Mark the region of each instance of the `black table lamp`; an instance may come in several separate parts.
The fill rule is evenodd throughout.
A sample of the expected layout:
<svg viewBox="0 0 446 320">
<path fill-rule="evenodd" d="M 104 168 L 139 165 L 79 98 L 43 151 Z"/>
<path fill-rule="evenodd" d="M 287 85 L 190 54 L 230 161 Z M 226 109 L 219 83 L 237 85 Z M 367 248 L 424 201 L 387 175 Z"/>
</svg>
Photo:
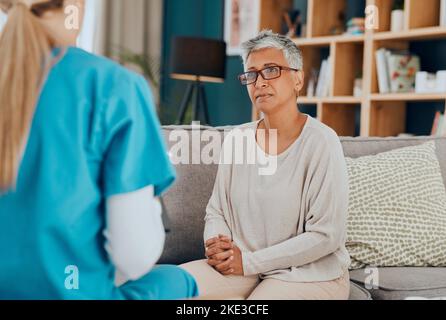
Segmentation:
<svg viewBox="0 0 446 320">
<path fill-rule="evenodd" d="M 200 107 L 202 107 L 206 124 L 209 124 L 209 118 L 206 99 L 203 82 L 210 82 L 223 83 L 225 78 L 226 60 L 226 44 L 222 41 L 202 38 L 182 37 L 173 38 L 171 58 L 171 77 L 175 79 L 193 81 L 189 85 L 181 104 L 180 110 L 178 115 L 177 124 L 183 124 L 185 119 L 187 108 L 193 96 L 196 98 L 193 104 L 192 117 L 193 120 L 199 120 Z"/>
</svg>

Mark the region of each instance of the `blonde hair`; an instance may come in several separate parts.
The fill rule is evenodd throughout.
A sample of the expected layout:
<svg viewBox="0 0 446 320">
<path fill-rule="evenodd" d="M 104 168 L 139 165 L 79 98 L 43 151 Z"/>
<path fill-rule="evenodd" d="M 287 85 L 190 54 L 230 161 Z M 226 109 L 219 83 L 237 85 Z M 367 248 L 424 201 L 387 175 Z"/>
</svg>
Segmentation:
<svg viewBox="0 0 446 320">
<path fill-rule="evenodd" d="M 9 15 L 0 37 L 0 61 L 1 65 L 0 72 L 0 193 L 9 189 L 15 187 L 20 162 L 29 132 L 43 77 L 45 62 L 49 56 L 51 45 L 49 38 L 38 18 L 48 8 L 52 9 L 63 4 L 63 0 L 52 1 L 0 0 L 0 7 Z M 36 2 L 33 6 L 32 2 Z"/>
</svg>

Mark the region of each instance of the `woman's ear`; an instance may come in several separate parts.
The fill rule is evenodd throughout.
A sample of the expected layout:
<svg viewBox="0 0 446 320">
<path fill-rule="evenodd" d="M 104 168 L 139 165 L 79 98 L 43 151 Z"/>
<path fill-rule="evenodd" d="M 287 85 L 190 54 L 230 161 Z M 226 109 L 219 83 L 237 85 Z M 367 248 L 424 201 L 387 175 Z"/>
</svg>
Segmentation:
<svg viewBox="0 0 446 320">
<path fill-rule="evenodd" d="M 298 70 L 295 74 L 294 81 L 295 79 L 295 90 L 296 92 L 300 92 L 302 89 L 304 85 L 304 83 L 305 75 L 303 70 Z"/>
</svg>

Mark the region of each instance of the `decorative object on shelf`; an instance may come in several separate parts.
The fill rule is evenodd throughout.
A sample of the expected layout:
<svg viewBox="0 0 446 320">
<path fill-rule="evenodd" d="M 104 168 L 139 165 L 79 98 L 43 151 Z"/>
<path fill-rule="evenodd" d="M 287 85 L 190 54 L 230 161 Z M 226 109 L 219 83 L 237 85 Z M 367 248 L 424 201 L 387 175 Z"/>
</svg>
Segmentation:
<svg viewBox="0 0 446 320">
<path fill-rule="evenodd" d="M 415 88 L 415 82 L 416 74 L 420 69 L 420 58 L 416 55 L 411 54 L 406 51 L 393 51 L 382 48 L 376 51 L 376 61 L 379 89 L 379 93 L 400 93 L 413 92 Z"/>
<path fill-rule="evenodd" d="M 307 24 L 302 24 L 301 33 L 301 38 L 306 38 L 307 36 Z"/>
<path fill-rule="evenodd" d="M 404 28 L 404 0 L 394 0 L 394 2 L 391 14 L 391 31 L 394 32 L 398 32 L 403 30 Z"/>
<path fill-rule="evenodd" d="M 442 71 L 438 71 L 436 76 L 437 84 L 437 92 L 445 93 L 446 91 L 446 70 L 440 70 Z"/>
<path fill-rule="evenodd" d="M 439 111 L 437 111 L 434 118 L 433 125 L 431 133 L 432 136 L 442 137 L 446 137 L 446 126 L 445 115 L 443 114 Z"/>
<path fill-rule="evenodd" d="M 203 38 L 181 37 L 175 37 L 172 43 L 172 50 L 170 62 L 171 66 L 171 77 L 175 79 L 191 81 L 182 102 L 178 116 L 177 124 L 184 123 L 186 112 L 193 96 L 195 96 L 192 112 L 192 121 L 200 120 L 200 111 L 203 111 L 205 123 L 209 125 L 209 118 L 204 88 L 202 82 L 210 82 L 221 83 L 225 81 L 226 65 L 226 45 L 224 41 Z"/>
<path fill-rule="evenodd" d="M 416 74 L 420 69 L 420 59 L 418 56 L 407 53 L 396 53 L 390 55 L 388 59 L 389 72 L 390 82 L 390 91 L 396 93 L 413 92 L 415 88 L 415 80 Z"/>
<path fill-rule="evenodd" d="M 344 33 L 345 31 L 346 20 L 345 13 L 342 11 L 338 13 L 337 20 L 338 18 L 337 24 L 330 28 L 330 34 L 333 35 L 340 35 Z"/>
<path fill-rule="evenodd" d="M 425 72 L 417 72 L 416 77 L 415 92 L 418 93 L 433 93 L 437 90 L 436 86 L 437 84 L 436 79 L 436 75 L 431 73 Z"/>
<path fill-rule="evenodd" d="M 414 134 L 408 133 L 402 133 L 400 134 L 396 137 L 403 138 L 410 138 L 415 136 Z"/>
<path fill-rule="evenodd" d="M 446 27 L 446 0 L 441 0 L 440 13 L 440 23 L 439 25 L 443 27 Z"/>
<path fill-rule="evenodd" d="M 290 38 L 294 38 L 299 37 L 301 36 L 302 26 L 302 19 L 300 10 L 291 10 L 283 12 L 282 34 L 284 34 Z"/>
<path fill-rule="evenodd" d="M 224 37 L 227 44 L 227 55 L 240 55 L 240 45 L 244 42 L 256 36 L 260 28 L 260 9 L 261 5 L 260 0 L 225 0 L 225 6 Z"/>
<path fill-rule="evenodd" d="M 351 19 L 347 22 L 347 29 L 345 33 L 347 35 L 360 35 L 364 34 L 365 30 L 365 18 L 360 17 L 356 17 Z"/>
<path fill-rule="evenodd" d="M 436 72 L 436 74 L 425 72 L 417 72 L 416 76 L 415 89 L 415 93 L 446 93 L 446 71 L 444 70 Z"/>
<path fill-rule="evenodd" d="M 363 79 L 361 78 L 356 78 L 354 82 L 353 96 L 356 97 L 361 97 L 363 93 Z"/>
</svg>

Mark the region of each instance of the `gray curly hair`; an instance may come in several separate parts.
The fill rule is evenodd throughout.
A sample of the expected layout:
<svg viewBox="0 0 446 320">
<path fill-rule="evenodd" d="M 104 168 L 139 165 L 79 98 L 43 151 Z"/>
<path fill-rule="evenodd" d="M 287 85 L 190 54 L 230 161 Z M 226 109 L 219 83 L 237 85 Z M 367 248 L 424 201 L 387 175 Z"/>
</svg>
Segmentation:
<svg viewBox="0 0 446 320">
<path fill-rule="evenodd" d="M 243 63 L 245 67 L 247 60 L 252 52 L 268 48 L 275 48 L 283 51 L 283 53 L 290 67 L 296 69 L 303 70 L 303 61 L 302 52 L 292 40 L 286 36 L 275 33 L 270 30 L 262 30 L 256 37 L 245 42 L 241 46 Z"/>
</svg>

